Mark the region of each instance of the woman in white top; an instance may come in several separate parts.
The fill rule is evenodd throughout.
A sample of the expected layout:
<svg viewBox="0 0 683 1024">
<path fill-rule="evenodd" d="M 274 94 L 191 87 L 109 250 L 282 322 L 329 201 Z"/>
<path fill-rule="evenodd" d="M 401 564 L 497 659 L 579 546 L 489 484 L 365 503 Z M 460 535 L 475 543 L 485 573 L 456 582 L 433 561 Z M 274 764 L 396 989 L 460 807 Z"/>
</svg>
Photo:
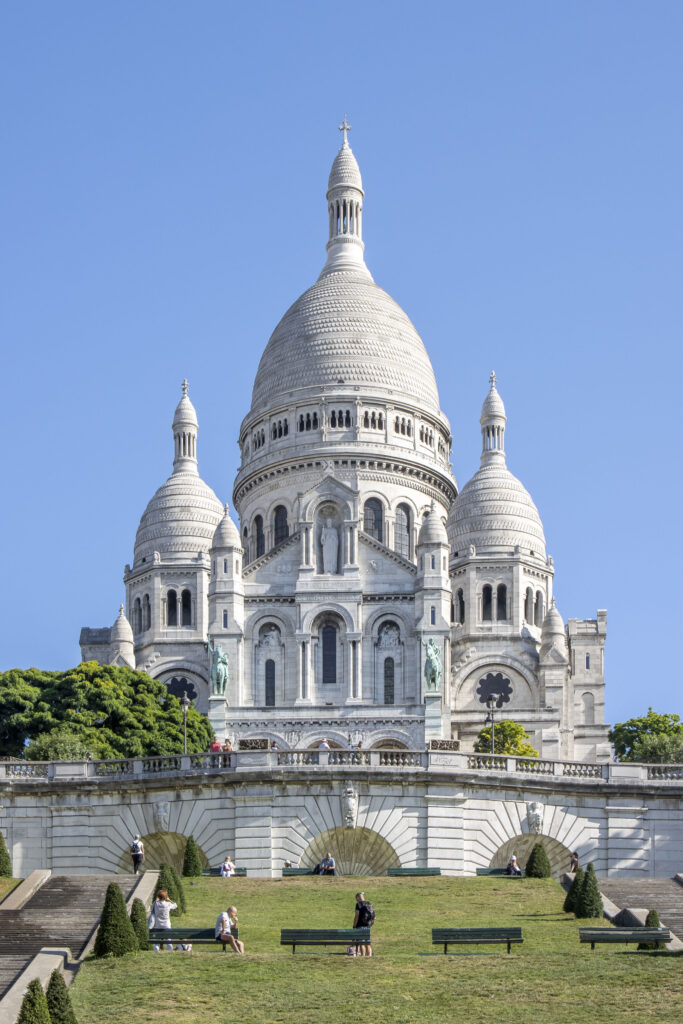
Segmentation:
<svg viewBox="0 0 683 1024">
<path fill-rule="evenodd" d="M 220 873 L 221 877 L 231 877 L 235 872 L 235 867 L 228 854 L 224 861 L 220 867 Z"/>
<path fill-rule="evenodd" d="M 162 930 L 171 930 L 170 911 L 177 909 L 177 904 L 170 900 L 166 890 L 159 890 L 156 895 L 156 898 L 152 906 L 151 915 L 154 920 L 150 927 Z M 167 944 L 166 949 L 173 950 L 172 944 Z M 154 950 L 159 952 L 159 945 L 155 945 Z"/>
</svg>

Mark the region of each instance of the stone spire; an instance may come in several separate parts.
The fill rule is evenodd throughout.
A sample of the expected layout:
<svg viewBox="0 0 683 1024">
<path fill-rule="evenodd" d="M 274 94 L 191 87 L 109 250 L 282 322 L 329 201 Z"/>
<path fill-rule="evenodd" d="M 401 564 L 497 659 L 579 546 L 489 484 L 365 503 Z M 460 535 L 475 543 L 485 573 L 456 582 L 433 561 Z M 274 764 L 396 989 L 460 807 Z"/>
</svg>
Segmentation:
<svg viewBox="0 0 683 1024">
<path fill-rule="evenodd" d="M 188 396 L 188 383 L 185 378 L 182 385 L 182 397 L 175 411 L 172 426 L 174 438 L 174 472 L 191 472 L 198 473 L 196 447 L 198 427 L 198 421 L 196 411 Z"/>
<path fill-rule="evenodd" d="M 343 143 L 333 162 L 329 177 L 327 194 L 329 223 L 328 258 L 321 276 L 340 269 L 359 268 L 366 271 L 363 258 L 364 245 L 362 239 L 362 211 L 364 194 L 359 166 L 348 142 L 348 133 L 351 128 L 345 117 L 338 129 L 343 132 Z"/>
<path fill-rule="evenodd" d="M 505 461 L 504 437 L 506 420 L 505 407 L 496 387 L 496 374 L 493 370 L 490 375 L 490 389 L 483 404 L 480 420 L 482 435 L 482 447 L 481 464 L 485 465 L 500 460 Z"/>
</svg>

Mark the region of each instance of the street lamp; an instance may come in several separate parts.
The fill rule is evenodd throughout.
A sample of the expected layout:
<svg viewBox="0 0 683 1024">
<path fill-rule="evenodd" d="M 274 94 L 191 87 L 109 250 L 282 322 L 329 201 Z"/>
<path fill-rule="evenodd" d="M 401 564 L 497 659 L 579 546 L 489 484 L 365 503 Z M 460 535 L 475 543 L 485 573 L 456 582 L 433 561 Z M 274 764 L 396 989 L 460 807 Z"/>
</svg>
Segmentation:
<svg viewBox="0 0 683 1024">
<path fill-rule="evenodd" d="M 184 754 L 187 754 L 187 714 L 188 710 L 191 705 L 191 701 L 189 699 L 186 691 L 185 690 L 180 701 L 183 713 L 184 737 Z"/>
<path fill-rule="evenodd" d="M 499 698 L 499 694 L 491 693 L 487 701 L 488 714 L 485 721 L 485 725 L 491 724 L 491 754 L 495 754 L 495 729 L 494 712 Z"/>
</svg>

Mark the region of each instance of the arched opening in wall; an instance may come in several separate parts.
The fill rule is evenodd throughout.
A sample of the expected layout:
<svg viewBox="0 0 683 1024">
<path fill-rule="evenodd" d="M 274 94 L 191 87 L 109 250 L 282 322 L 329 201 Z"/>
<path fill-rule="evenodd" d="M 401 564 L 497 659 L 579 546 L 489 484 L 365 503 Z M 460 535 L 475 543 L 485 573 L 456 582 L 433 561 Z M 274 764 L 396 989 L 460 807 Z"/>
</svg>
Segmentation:
<svg viewBox="0 0 683 1024">
<path fill-rule="evenodd" d="M 139 634 L 142 630 L 142 608 L 140 599 L 139 597 L 135 599 L 133 607 L 133 619 L 132 626 L 134 634 Z"/>
<path fill-rule="evenodd" d="M 287 509 L 281 505 L 276 507 L 274 515 L 274 544 L 279 544 L 289 536 L 289 531 Z"/>
<path fill-rule="evenodd" d="M 394 685 L 394 661 L 393 657 L 386 657 L 384 663 L 384 705 L 393 705 L 395 692 Z"/>
<path fill-rule="evenodd" d="M 544 608 L 543 593 L 539 590 L 536 595 L 534 619 L 536 626 L 542 627 L 544 615 Z"/>
<path fill-rule="evenodd" d="M 190 627 L 192 624 L 192 604 L 191 593 L 188 589 L 182 590 L 181 599 L 181 625 L 185 627 Z"/>
<path fill-rule="evenodd" d="M 245 526 L 243 530 L 243 544 L 245 564 L 247 564 L 249 560 L 248 534 L 248 530 L 246 526 Z"/>
<path fill-rule="evenodd" d="M 327 623 L 321 628 L 322 668 L 322 683 L 325 685 L 331 685 L 336 684 L 337 678 L 337 630 L 334 625 Z"/>
<path fill-rule="evenodd" d="M 496 852 L 488 865 L 493 868 L 504 868 L 514 853 L 520 866 L 524 869 L 532 849 L 537 842 L 542 841 L 549 859 L 553 878 L 560 879 L 564 873 L 569 870 L 571 851 L 560 842 L 552 838 L 534 833 L 520 835 L 506 841 Z"/>
<path fill-rule="evenodd" d="M 265 540 L 262 515 L 257 515 L 254 520 L 254 529 L 256 536 L 256 556 L 257 558 L 261 556 L 265 553 Z"/>
<path fill-rule="evenodd" d="M 365 502 L 363 528 L 367 534 L 382 542 L 383 538 L 383 511 L 381 503 L 377 498 L 370 498 Z"/>
<path fill-rule="evenodd" d="M 524 613 L 525 621 L 529 624 L 534 624 L 534 597 L 532 588 L 527 588 L 525 599 Z"/>
<path fill-rule="evenodd" d="M 594 695 L 590 692 L 584 692 L 581 696 L 582 704 L 583 724 L 590 725 L 595 724 Z"/>
<path fill-rule="evenodd" d="M 369 749 L 376 750 L 409 750 L 408 746 L 404 743 L 400 741 L 392 739 L 384 739 L 373 744 Z"/>
<path fill-rule="evenodd" d="M 347 828 L 337 827 L 326 831 L 315 837 L 301 855 L 298 866 L 312 868 L 321 861 L 328 850 L 333 856 L 341 875 L 374 876 L 385 875 L 388 868 L 401 866 L 398 856 L 391 845 L 379 834 L 367 828 Z"/>
<path fill-rule="evenodd" d="M 270 658 L 265 661 L 265 706 L 270 707 L 275 707 L 275 664 L 274 659 Z"/>
<path fill-rule="evenodd" d="M 496 616 L 498 621 L 505 621 L 507 618 L 507 588 L 505 584 L 499 584 L 497 588 L 497 601 Z"/>
<path fill-rule="evenodd" d="M 142 836 L 144 847 L 144 870 L 157 870 L 163 862 L 175 867 L 179 874 L 182 874 L 183 861 L 188 836 L 173 832 L 156 832 Z M 129 852 L 125 850 L 118 861 L 121 874 L 129 874 L 131 869 L 131 860 Z M 203 868 L 210 866 L 209 860 L 202 849 L 198 846 L 200 860 Z"/>
<path fill-rule="evenodd" d="M 465 619 L 465 610 L 464 593 L 462 589 L 457 590 L 457 622 L 464 625 Z"/>
<path fill-rule="evenodd" d="M 177 594 L 175 590 L 169 590 L 167 593 L 166 603 L 167 601 L 167 625 L 174 627 L 178 625 L 178 609 Z"/>
<path fill-rule="evenodd" d="M 397 553 L 408 559 L 411 555 L 410 546 L 410 532 L 411 528 L 410 513 L 408 506 L 404 504 L 400 504 L 396 509 L 395 526 L 395 542 L 394 546 Z"/>
<path fill-rule="evenodd" d="M 147 632 L 151 627 L 151 605 L 149 595 L 145 594 L 143 598 L 142 607 L 142 630 Z"/>
<path fill-rule="evenodd" d="M 482 621 L 492 621 L 492 586 L 487 584 L 483 587 L 482 594 Z"/>
</svg>

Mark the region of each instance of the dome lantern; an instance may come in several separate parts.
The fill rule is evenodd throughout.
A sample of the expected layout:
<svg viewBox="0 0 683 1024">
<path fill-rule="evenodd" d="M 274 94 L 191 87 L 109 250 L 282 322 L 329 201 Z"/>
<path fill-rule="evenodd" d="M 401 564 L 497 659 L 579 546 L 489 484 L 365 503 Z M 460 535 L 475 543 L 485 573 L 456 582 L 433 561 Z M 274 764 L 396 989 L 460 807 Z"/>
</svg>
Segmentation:
<svg viewBox="0 0 683 1024">
<path fill-rule="evenodd" d="M 172 426 L 174 438 L 174 472 L 198 472 L 196 447 L 198 428 L 198 421 L 196 411 L 188 396 L 188 381 L 184 378 L 182 386 L 182 397 L 175 411 Z"/>
<path fill-rule="evenodd" d="M 338 129 L 344 133 L 342 145 L 333 162 L 329 177 L 327 194 L 329 223 L 328 257 L 321 276 L 348 267 L 363 268 L 369 276 L 363 257 L 364 245 L 362 239 L 362 211 L 364 194 L 359 166 L 348 142 L 348 132 L 351 128 L 345 117 Z"/>
<path fill-rule="evenodd" d="M 489 378 L 490 384 L 490 389 L 483 404 L 480 420 L 482 435 L 482 447 L 481 464 L 483 465 L 499 459 L 505 460 L 504 437 L 506 420 L 505 407 L 496 387 L 496 373 L 492 371 Z"/>
</svg>

